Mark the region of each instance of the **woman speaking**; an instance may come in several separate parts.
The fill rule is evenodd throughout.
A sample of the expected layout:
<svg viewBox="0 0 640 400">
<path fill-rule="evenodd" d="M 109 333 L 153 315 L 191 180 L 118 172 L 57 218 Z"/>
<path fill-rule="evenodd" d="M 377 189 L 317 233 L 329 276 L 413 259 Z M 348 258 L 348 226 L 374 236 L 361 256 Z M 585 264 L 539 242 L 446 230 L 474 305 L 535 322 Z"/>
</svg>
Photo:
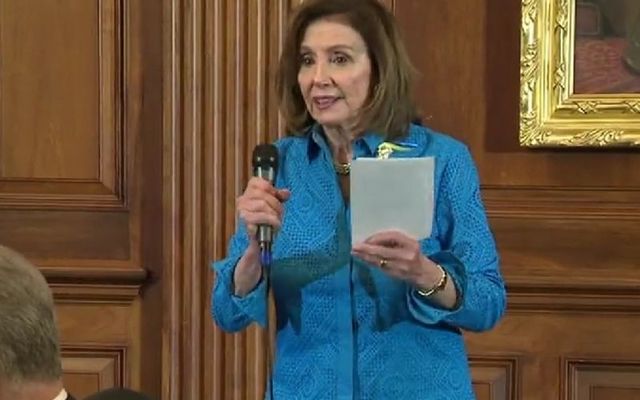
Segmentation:
<svg viewBox="0 0 640 400">
<path fill-rule="evenodd" d="M 274 184 L 260 177 L 253 177 L 237 201 L 239 228 L 230 241 L 227 257 L 213 263 L 216 275 L 212 299 L 212 314 L 219 327 L 233 333 L 255 322 L 264 325 L 268 317 L 266 289 L 270 281 L 276 308 L 276 354 L 268 397 L 279 399 L 474 399 L 462 330 L 483 331 L 493 328 L 505 311 L 505 291 L 496 248 L 480 196 L 478 173 L 467 147 L 455 139 L 414 123 L 416 111 L 412 97 L 412 68 L 393 17 L 377 0 L 307 0 L 298 8 L 289 27 L 279 65 L 277 84 L 281 113 L 287 124 L 288 136 L 275 143 L 279 154 L 279 166 Z M 378 157 L 435 157 L 433 228 L 430 237 L 418 240 L 399 230 L 381 231 L 358 243 L 352 243 L 350 228 L 350 166 L 353 158 Z M 262 268 L 256 232 L 264 224 L 275 228 L 272 262 L 266 276 Z M 403 199 L 397 198 L 397 208 L 403 208 Z"/>
</svg>

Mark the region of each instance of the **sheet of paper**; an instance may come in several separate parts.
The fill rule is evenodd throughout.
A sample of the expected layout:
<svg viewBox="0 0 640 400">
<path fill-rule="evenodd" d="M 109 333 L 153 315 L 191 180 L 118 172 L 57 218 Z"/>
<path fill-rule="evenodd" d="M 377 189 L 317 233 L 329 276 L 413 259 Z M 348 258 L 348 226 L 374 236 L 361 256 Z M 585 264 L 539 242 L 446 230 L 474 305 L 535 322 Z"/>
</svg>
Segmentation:
<svg viewBox="0 0 640 400">
<path fill-rule="evenodd" d="M 419 240 L 429 237 L 432 229 L 434 206 L 434 172 L 435 160 L 431 157 L 423 158 L 396 158 L 386 159 L 362 158 L 354 160 L 351 167 L 350 192 L 352 240 L 354 244 L 364 240 L 372 234 L 383 230 L 398 229 Z"/>
</svg>

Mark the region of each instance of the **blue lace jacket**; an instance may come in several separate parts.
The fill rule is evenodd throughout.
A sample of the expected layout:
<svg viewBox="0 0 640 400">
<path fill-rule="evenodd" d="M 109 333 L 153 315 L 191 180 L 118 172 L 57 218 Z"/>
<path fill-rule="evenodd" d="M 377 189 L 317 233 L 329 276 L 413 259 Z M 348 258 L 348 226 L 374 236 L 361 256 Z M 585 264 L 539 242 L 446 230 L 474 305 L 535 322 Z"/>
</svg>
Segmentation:
<svg viewBox="0 0 640 400">
<path fill-rule="evenodd" d="M 279 140 L 280 166 L 275 186 L 291 189 L 291 196 L 284 206 L 283 226 L 274 243 L 271 277 L 277 316 L 276 358 L 273 373 L 273 393 L 276 400 L 349 399 L 431 399 L 462 400 L 474 398 L 466 353 L 461 330 L 484 331 L 493 327 L 505 312 L 505 289 L 498 265 L 499 259 L 480 196 L 477 170 L 467 147 L 453 138 L 413 124 L 403 141 L 412 145 L 408 151 L 394 152 L 391 157 L 435 156 L 435 217 L 431 236 L 421 242 L 422 252 L 447 270 L 460 295 L 459 307 L 451 311 L 439 308 L 420 295 L 407 283 L 388 277 L 379 269 L 352 257 L 348 205 L 343 200 L 328 146 L 318 128 L 310 129 L 305 137 L 289 137 Z M 230 240 L 227 258 L 214 262 L 216 278 L 212 299 L 212 316 L 224 331 L 237 332 L 253 322 L 264 325 L 267 317 L 265 283 L 261 283 L 242 299 L 233 294 L 233 270 L 248 244 L 247 233 L 240 223 L 238 231 Z M 368 133 L 354 144 L 354 157 L 372 157 L 384 138 Z"/>
</svg>

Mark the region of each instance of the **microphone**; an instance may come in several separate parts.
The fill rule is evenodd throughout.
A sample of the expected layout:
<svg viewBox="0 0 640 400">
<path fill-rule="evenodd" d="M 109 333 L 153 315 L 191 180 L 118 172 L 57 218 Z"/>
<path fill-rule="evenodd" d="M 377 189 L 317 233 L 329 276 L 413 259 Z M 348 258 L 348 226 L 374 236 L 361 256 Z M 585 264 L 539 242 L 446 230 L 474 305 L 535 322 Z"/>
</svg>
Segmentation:
<svg viewBox="0 0 640 400">
<path fill-rule="evenodd" d="M 269 144 L 261 144 L 254 147 L 252 158 L 253 176 L 262 178 L 273 184 L 276 178 L 277 174 L 279 155 L 276 146 Z M 271 249 L 273 238 L 273 227 L 265 224 L 260 224 L 256 234 L 260 249 L 260 260 L 265 281 L 267 297 L 267 310 L 268 308 L 268 298 L 270 290 L 270 274 L 267 267 L 270 267 L 272 260 L 272 254 Z M 268 389 L 270 393 L 269 399 L 274 400 L 273 389 L 272 360 L 271 341 L 267 339 L 267 374 L 269 377 Z M 267 317 L 265 331 L 270 333 L 270 313 L 267 313 Z"/>
<path fill-rule="evenodd" d="M 260 144 L 254 148 L 252 159 L 253 172 L 253 176 L 260 177 L 268 181 L 273 184 L 277 175 L 278 161 L 278 150 L 273 144 Z M 271 249 L 273 238 L 273 227 L 268 225 L 260 224 L 257 231 L 257 238 L 260 248 L 260 255 L 262 266 L 270 266 L 272 256 Z"/>
</svg>

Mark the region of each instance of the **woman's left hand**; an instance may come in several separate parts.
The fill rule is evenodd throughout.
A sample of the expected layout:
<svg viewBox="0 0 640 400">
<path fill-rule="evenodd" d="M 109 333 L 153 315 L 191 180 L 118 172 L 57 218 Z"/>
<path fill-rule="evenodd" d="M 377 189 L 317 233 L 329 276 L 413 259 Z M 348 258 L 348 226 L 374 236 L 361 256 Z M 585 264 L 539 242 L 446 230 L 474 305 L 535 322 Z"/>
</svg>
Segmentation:
<svg viewBox="0 0 640 400">
<path fill-rule="evenodd" d="M 363 242 L 355 244 L 352 249 L 352 254 L 379 268 L 390 276 L 406 281 L 419 288 L 432 288 L 441 278 L 441 270 L 435 263 L 422 254 L 419 241 L 398 230 L 389 230 L 377 233 L 369 237 Z"/>
</svg>

